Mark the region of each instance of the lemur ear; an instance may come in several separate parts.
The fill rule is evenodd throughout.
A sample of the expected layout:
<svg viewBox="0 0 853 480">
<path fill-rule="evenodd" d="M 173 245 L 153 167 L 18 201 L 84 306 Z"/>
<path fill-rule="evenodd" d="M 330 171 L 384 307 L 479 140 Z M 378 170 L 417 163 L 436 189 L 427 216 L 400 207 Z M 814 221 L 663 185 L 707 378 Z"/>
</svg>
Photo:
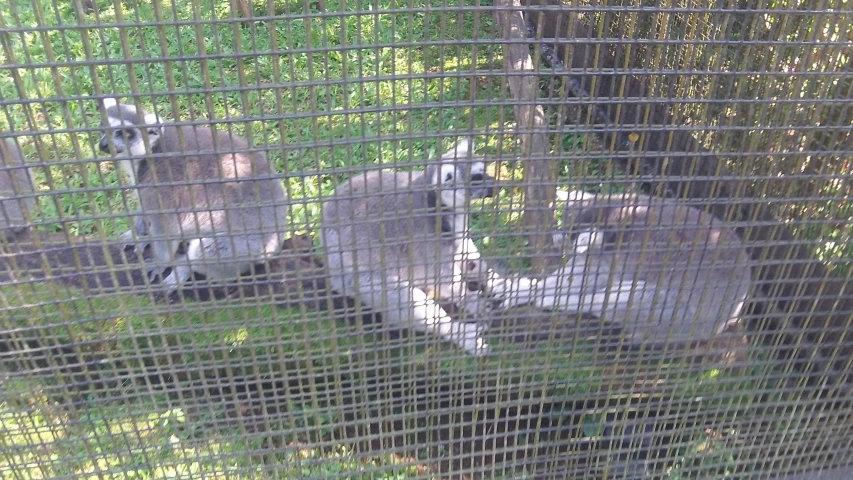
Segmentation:
<svg viewBox="0 0 853 480">
<path fill-rule="evenodd" d="M 153 113 L 147 113 L 144 117 L 145 126 L 146 125 L 158 125 L 163 123 L 163 120 L 157 115 Z"/>
<path fill-rule="evenodd" d="M 466 137 L 457 142 L 457 143 L 454 147 L 442 155 L 442 158 L 446 159 L 463 158 L 469 157 L 473 152 L 475 148 L 473 139 L 469 137 Z"/>
<path fill-rule="evenodd" d="M 103 98 L 102 103 L 103 107 L 106 109 L 117 106 L 118 102 L 116 98 L 107 97 L 109 98 Z"/>
</svg>

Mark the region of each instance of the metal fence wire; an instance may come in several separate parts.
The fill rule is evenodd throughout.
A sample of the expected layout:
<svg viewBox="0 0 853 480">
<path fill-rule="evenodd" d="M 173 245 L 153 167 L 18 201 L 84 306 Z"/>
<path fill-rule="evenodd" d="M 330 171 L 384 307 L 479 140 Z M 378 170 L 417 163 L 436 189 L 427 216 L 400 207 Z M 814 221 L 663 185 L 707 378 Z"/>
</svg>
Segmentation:
<svg viewBox="0 0 853 480">
<path fill-rule="evenodd" d="M 0 478 L 421 478 L 748 479 L 853 478 L 853 286 L 850 282 L 853 254 L 853 5 L 849 0 L 700 2 L 675 1 L 455 0 L 184 0 L 9 0 L 0 4 L 0 191 Z"/>
</svg>

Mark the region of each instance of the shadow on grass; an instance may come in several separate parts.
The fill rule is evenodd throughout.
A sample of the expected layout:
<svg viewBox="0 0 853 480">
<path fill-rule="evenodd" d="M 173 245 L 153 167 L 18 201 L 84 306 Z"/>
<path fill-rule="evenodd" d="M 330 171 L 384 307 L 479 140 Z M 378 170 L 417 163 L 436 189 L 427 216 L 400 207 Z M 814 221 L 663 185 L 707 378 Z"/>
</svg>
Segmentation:
<svg viewBox="0 0 853 480">
<path fill-rule="evenodd" d="M 736 365 L 727 377 L 725 365 L 703 362 L 641 361 L 617 348 L 592 348 L 585 339 L 598 345 L 607 332 L 576 317 L 523 310 L 506 314 L 489 334 L 496 342 L 496 357 L 475 360 L 425 336 L 408 343 L 406 332 L 387 331 L 373 314 L 360 314 L 353 301 L 329 294 L 325 287 L 323 264 L 315 257 L 309 236 L 290 239 L 280 255 L 245 278 L 226 287 L 206 287 L 200 282 L 180 293 L 185 299 L 165 298 L 145 280 L 140 261 L 117 245 L 70 243 L 63 237 L 40 235 L 6 246 L 0 276 L 7 288 L 21 288 L 40 281 L 100 295 L 112 293 L 146 296 L 151 302 L 139 305 L 165 310 L 180 301 L 180 315 L 209 306 L 213 310 L 229 303 L 247 309 L 272 302 L 307 327 L 278 334 L 277 341 L 247 346 L 235 344 L 228 352 L 200 357 L 205 345 L 182 345 L 180 335 L 159 337 L 135 332 L 133 351 L 114 337 L 65 338 L 12 329 L 0 332 L 0 366 L 19 375 L 45 375 L 61 385 L 52 390 L 53 401 L 69 411 L 81 412 L 107 402 L 126 402 L 135 395 L 161 399 L 167 405 L 179 405 L 189 420 L 209 432 L 222 428 L 262 439 L 255 454 L 266 464 L 283 461 L 276 455 L 295 443 L 316 445 L 331 452 L 344 444 L 354 456 L 372 456 L 387 452 L 411 459 L 436 474 L 467 472 L 476 477 L 493 474 L 539 478 L 594 474 L 598 478 L 644 478 L 653 473 L 680 471 L 726 476 L 760 454 L 741 448 L 749 442 L 772 440 L 779 431 L 778 385 L 767 377 L 766 366 Z M 291 351 L 267 358 L 257 351 L 277 348 Z"/>
</svg>

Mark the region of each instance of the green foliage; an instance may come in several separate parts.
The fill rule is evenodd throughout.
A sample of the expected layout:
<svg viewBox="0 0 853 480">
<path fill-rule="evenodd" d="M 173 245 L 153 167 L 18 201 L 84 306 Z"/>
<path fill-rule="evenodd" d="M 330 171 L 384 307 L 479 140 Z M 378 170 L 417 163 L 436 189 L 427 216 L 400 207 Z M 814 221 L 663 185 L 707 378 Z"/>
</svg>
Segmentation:
<svg viewBox="0 0 853 480">
<path fill-rule="evenodd" d="M 501 82 L 476 76 L 502 53 L 491 43 L 446 45 L 442 42 L 474 40 L 490 28 L 491 16 L 469 11 L 453 16 L 421 12 L 392 12 L 393 4 L 354 0 L 327 6 L 327 16 L 310 15 L 285 2 L 274 5 L 275 19 L 245 23 L 230 21 L 227 2 L 193 2 L 172 6 L 159 2 L 103 3 L 97 17 L 77 16 L 71 1 L 59 6 L 50 1 L 15 0 L 0 8 L 1 25 L 30 28 L 36 25 L 55 28 L 6 36 L 9 48 L 3 50 L 3 61 L 27 65 L 0 71 L 0 99 L 28 101 L 9 105 L 0 129 L 50 131 L 42 136 L 24 138 L 25 153 L 32 158 L 41 156 L 51 167 L 36 174 L 41 193 L 39 221 L 48 230 L 88 235 L 100 232 L 109 237 L 127 229 L 123 212 L 135 206 L 118 187 L 112 162 L 93 162 L 101 117 L 94 97 L 119 95 L 175 121 L 231 122 L 218 128 L 231 128 L 266 150 L 294 200 L 292 224 L 297 232 L 309 229 L 317 220 L 320 199 L 355 167 L 370 164 L 419 163 L 446 147 L 431 137 L 469 129 L 471 117 L 475 128 L 499 127 L 511 117 L 505 107 L 493 100 L 501 97 Z M 405 46 L 407 38 L 444 40 Z M 80 22 L 78 28 L 59 28 Z"/>
</svg>

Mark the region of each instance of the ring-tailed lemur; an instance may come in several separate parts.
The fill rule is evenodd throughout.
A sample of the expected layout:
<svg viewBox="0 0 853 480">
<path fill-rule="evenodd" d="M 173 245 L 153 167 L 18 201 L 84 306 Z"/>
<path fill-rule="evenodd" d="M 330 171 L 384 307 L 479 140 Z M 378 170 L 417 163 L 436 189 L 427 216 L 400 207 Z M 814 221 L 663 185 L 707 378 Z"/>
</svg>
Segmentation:
<svg viewBox="0 0 853 480">
<path fill-rule="evenodd" d="M 119 103 L 108 97 L 103 103 L 109 126 L 99 143 L 100 150 L 115 155 L 137 192 L 141 211 L 135 218 L 136 235 L 148 235 L 147 241 L 133 246 L 139 248 L 150 242 L 156 266 L 151 272 L 153 276 L 172 266 L 172 271 L 163 281 L 171 293 L 197 272 L 212 280 L 234 279 L 282 247 L 287 220 L 288 201 L 280 181 L 273 177 L 272 167 L 262 152 L 247 152 L 248 144 L 243 138 L 205 126 L 179 126 L 166 123 L 157 115 L 138 111 L 134 106 Z M 132 230 L 122 236 L 133 238 Z"/>
<path fill-rule="evenodd" d="M 676 201 L 639 195 L 599 195 L 581 192 L 571 192 L 564 211 L 563 223 L 568 230 L 555 236 L 555 244 L 571 242 L 570 258 L 562 268 L 540 281 L 522 278 L 513 281 L 512 291 L 504 299 L 504 307 L 530 303 L 544 309 L 591 313 L 622 327 L 623 334 L 630 344 L 679 345 L 706 340 L 738 322 L 745 301 L 752 287 L 751 269 L 748 254 L 734 229 L 701 210 Z"/>
<path fill-rule="evenodd" d="M 468 234 L 468 212 L 470 199 L 492 197 L 494 179 L 486 174 L 484 160 L 472 155 L 473 143 L 466 138 L 421 172 L 397 171 L 375 171 L 353 177 L 337 189 L 323 208 L 321 239 L 324 248 L 333 289 L 343 294 L 358 298 L 366 305 L 379 312 L 390 325 L 437 334 L 475 355 L 485 354 L 490 350 L 481 335 L 484 326 L 453 319 L 438 303 L 445 301 L 476 315 L 489 308 L 490 301 L 467 288 L 466 280 L 480 279 L 489 272 Z"/>
</svg>

